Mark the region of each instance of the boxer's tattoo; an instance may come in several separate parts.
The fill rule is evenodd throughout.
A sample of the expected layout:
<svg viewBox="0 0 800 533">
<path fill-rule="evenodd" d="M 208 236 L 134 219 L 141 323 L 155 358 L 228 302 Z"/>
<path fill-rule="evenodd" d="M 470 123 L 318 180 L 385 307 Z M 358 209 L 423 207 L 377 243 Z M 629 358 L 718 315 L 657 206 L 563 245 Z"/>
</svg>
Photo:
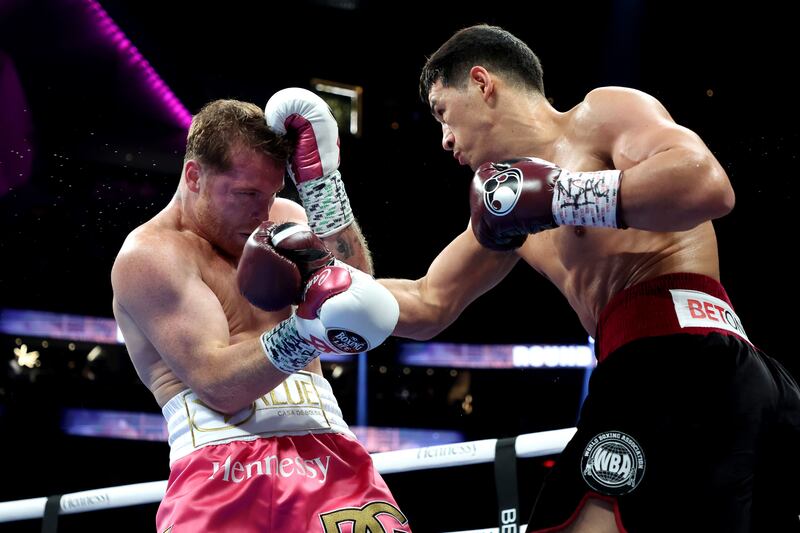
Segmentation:
<svg viewBox="0 0 800 533">
<path fill-rule="evenodd" d="M 353 256 L 353 249 L 352 245 L 345 237 L 340 235 L 336 239 L 336 247 L 337 257 L 342 260 L 347 259 Z"/>
<path fill-rule="evenodd" d="M 323 242 L 333 253 L 337 259 L 347 263 L 351 266 L 363 271 L 369 274 L 373 274 L 373 266 L 367 243 L 357 222 L 354 220 L 350 226 L 338 234 L 323 238 Z"/>
</svg>

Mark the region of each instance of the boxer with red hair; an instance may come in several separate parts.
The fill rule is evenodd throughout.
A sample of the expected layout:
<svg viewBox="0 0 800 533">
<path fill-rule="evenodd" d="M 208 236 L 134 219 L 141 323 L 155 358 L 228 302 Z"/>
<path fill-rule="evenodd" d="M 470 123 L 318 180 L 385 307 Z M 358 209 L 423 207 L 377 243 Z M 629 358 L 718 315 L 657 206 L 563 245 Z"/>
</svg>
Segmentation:
<svg viewBox="0 0 800 533">
<path fill-rule="evenodd" d="M 168 424 L 171 474 L 156 519 L 158 532 L 234 531 L 238 532 L 295 531 L 339 532 L 339 523 L 350 522 L 357 531 L 409 531 L 407 519 L 344 420 L 328 382 L 323 378 L 318 357 L 324 353 L 345 354 L 366 351 L 383 342 L 397 323 L 398 306 L 391 294 L 371 277 L 369 254 L 352 213 L 338 171 L 338 141 L 336 123 L 322 99 L 307 91 L 296 89 L 278 92 L 268 103 L 266 116 L 256 105 L 230 100 L 210 102 L 193 118 L 178 190 L 166 208 L 129 234 L 112 268 L 113 309 L 135 368 L 160 405 Z M 282 188 L 287 163 L 308 214 L 297 204 L 275 196 Z"/>
</svg>

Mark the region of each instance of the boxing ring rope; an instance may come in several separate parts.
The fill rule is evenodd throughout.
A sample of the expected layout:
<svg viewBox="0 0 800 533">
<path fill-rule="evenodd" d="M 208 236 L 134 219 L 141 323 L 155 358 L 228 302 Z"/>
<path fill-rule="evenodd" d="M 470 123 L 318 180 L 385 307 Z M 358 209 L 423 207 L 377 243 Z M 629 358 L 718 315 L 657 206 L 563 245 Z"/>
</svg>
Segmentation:
<svg viewBox="0 0 800 533">
<path fill-rule="evenodd" d="M 494 461 L 498 439 L 481 440 L 378 453 L 372 454 L 374 465 L 381 474 L 387 474 L 428 469 L 472 465 Z M 167 480 L 96 489 L 61 495 L 58 515 L 62 515 L 160 502 L 166 492 Z M 576 431 L 575 427 L 563 429 L 520 435 L 514 443 L 517 458 L 528 458 L 558 454 L 563 450 Z M 0 502 L 0 523 L 44 517 L 47 496 L 13 501 Z"/>
</svg>

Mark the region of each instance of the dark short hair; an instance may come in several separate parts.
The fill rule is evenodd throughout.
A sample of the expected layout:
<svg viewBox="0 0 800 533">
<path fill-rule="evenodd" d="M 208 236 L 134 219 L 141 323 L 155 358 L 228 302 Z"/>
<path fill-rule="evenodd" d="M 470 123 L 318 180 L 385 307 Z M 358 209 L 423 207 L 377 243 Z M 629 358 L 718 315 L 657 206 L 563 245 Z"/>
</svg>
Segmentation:
<svg viewBox="0 0 800 533">
<path fill-rule="evenodd" d="M 226 171 L 231 169 L 232 148 L 245 147 L 264 154 L 284 164 L 291 154 L 291 146 L 288 140 L 271 130 L 266 123 L 263 110 L 254 104 L 235 100 L 216 100 L 207 104 L 193 117 L 188 134 L 186 151 L 184 162 L 190 159 L 196 159 L 218 171 Z"/>
<path fill-rule="evenodd" d="M 500 74 L 510 81 L 528 88 L 535 90 L 544 95 L 543 76 L 541 64 L 538 58 L 524 42 L 500 27 L 481 24 L 459 30 L 438 49 L 427 61 L 420 75 L 420 96 L 426 103 L 432 86 L 439 80 L 445 86 L 463 87 L 468 78 L 469 70 L 476 65 L 481 65 Z"/>
</svg>

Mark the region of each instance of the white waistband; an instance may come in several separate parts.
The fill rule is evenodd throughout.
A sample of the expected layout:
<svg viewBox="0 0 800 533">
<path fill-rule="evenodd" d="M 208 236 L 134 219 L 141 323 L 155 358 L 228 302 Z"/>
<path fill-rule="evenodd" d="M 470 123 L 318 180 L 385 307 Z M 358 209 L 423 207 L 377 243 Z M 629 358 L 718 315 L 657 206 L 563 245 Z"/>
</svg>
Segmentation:
<svg viewBox="0 0 800 533">
<path fill-rule="evenodd" d="M 162 409 L 168 428 L 170 449 L 170 464 L 203 446 L 258 438 L 315 433 L 341 433 L 355 439 L 354 435 L 343 420 L 341 412 L 330 385 L 322 376 L 307 372 L 299 372 L 289 376 L 285 381 L 267 394 L 259 398 L 248 407 L 232 415 L 225 415 L 208 407 L 190 390 L 182 391 L 169 400 Z"/>
</svg>

